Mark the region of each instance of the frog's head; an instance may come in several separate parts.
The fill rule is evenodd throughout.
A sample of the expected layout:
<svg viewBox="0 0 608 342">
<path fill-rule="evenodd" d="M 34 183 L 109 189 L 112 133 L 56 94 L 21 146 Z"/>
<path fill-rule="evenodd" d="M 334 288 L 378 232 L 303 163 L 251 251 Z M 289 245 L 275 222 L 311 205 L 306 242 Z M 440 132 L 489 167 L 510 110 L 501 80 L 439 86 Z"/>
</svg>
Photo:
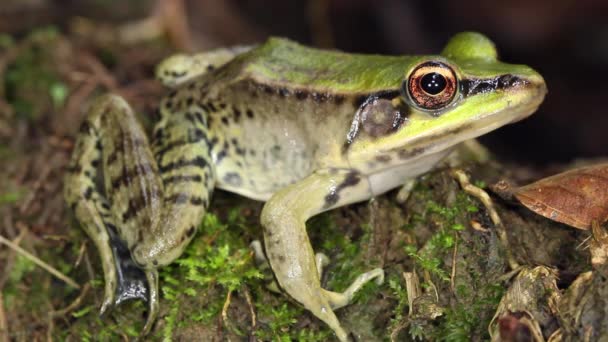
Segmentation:
<svg viewBox="0 0 608 342">
<path fill-rule="evenodd" d="M 467 32 L 454 36 L 440 55 L 415 57 L 407 62 L 400 85 L 399 95 L 371 97 L 359 108 L 348 136 L 348 157 L 351 164 L 359 166 L 382 155 L 385 160 L 393 159 L 390 164 L 408 163 L 414 159 L 438 153 L 465 140 L 477 137 L 504 125 L 520 120 L 532 114 L 542 102 L 547 91 L 543 78 L 528 66 L 508 64 L 498 61 L 495 45 L 482 34 Z"/>
</svg>

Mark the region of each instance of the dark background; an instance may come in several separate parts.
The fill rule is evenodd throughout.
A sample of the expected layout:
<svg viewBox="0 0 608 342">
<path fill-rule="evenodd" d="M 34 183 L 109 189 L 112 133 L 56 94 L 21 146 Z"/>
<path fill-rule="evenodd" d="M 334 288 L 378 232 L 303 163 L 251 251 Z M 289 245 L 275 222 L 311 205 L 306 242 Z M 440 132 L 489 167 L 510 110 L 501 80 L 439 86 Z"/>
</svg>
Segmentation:
<svg viewBox="0 0 608 342">
<path fill-rule="evenodd" d="M 409 54 L 438 53 L 451 35 L 464 30 L 475 30 L 488 35 L 497 45 L 501 58 L 506 62 L 527 64 L 540 72 L 548 82 L 549 94 L 539 111 L 529 119 L 481 138 L 500 158 L 539 166 L 551 163 L 566 163 L 574 159 L 604 156 L 608 140 L 608 119 L 605 100 L 608 95 L 608 0 L 549 0 L 527 1 L 519 0 L 479 1 L 327 0 L 291 1 L 277 0 L 183 0 L 187 17 L 188 39 L 174 39 L 176 49 L 201 50 L 218 46 L 259 42 L 269 35 L 285 36 L 312 45 L 337 48 L 345 51 L 387 54 Z M 52 24 L 67 32 L 73 28 L 74 18 L 82 17 L 108 25 L 124 25 L 158 14 L 160 1 L 149 0 L 115 1 L 85 0 L 4 0 L 0 10 L 0 31 L 18 35 L 38 26 Z M 175 26 L 186 21 L 174 18 L 171 25 Z M 174 3 L 182 1 L 168 0 L 164 3 Z"/>
</svg>

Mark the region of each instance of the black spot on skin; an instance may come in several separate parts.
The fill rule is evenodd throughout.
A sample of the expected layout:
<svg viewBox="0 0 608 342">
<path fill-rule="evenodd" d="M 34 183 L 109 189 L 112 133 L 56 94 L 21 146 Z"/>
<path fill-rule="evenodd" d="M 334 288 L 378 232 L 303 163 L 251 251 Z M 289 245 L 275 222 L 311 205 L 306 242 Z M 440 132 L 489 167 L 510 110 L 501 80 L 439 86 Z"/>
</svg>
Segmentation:
<svg viewBox="0 0 608 342">
<path fill-rule="evenodd" d="M 180 159 L 176 161 L 171 162 L 165 165 L 161 165 L 159 169 L 161 173 L 166 173 L 166 172 L 178 169 L 185 167 L 192 166 L 203 169 L 209 166 L 207 162 L 201 155 L 197 157 L 189 160 L 185 159 Z"/>
<path fill-rule="evenodd" d="M 110 210 L 110 207 L 108 203 L 104 202 L 101 204 L 101 205 L 103 209 L 108 210 Z"/>
<path fill-rule="evenodd" d="M 169 143 L 155 153 L 156 160 L 160 163 L 162 160 L 165 154 L 175 149 L 183 147 L 189 144 L 193 144 L 198 143 L 207 139 L 207 138 L 203 130 L 196 128 L 198 129 L 188 129 L 187 139 L 181 139 L 169 142 Z M 210 144 L 210 142 L 207 143 Z"/>
<path fill-rule="evenodd" d="M 186 193 L 178 193 L 172 195 L 165 199 L 165 202 L 168 203 L 177 205 L 180 204 L 184 204 L 188 202 L 190 198 L 190 195 Z"/>
<path fill-rule="evenodd" d="M 98 140 L 95 145 L 95 148 L 99 151 L 103 150 L 102 149 L 102 145 L 100 140 Z"/>
<path fill-rule="evenodd" d="M 171 74 L 171 76 L 177 78 L 185 76 L 188 73 L 185 71 L 181 72 L 173 71 L 169 74 Z"/>
<path fill-rule="evenodd" d="M 251 109 L 247 109 L 246 112 L 247 117 L 250 119 L 252 119 L 254 116 L 254 114 L 252 110 Z"/>
<path fill-rule="evenodd" d="M 163 184 L 165 185 L 173 183 L 173 184 L 177 183 L 192 182 L 198 183 L 202 182 L 202 179 L 200 175 L 175 175 L 165 178 L 163 178 Z"/>
<path fill-rule="evenodd" d="M 346 176 L 344 180 L 334 189 L 329 194 L 325 196 L 325 201 L 324 208 L 326 209 L 336 204 L 340 198 L 339 193 L 345 188 L 357 185 L 361 179 L 360 174 L 356 171 L 350 171 Z"/>
<path fill-rule="evenodd" d="M 274 93 L 273 88 L 267 85 L 261 85 L 262 90 L 267 94 L 269 94 L 269 95 Z"/>
<path fill-rule="evenodd" d="M 331 192 L 330 194 L 326 195 L 324 199 L 325 203 L 324 204 L 324 208 L 329 208 L 336 204 L 338 202 L 339 198 L 339 196 L 337 192 Z"/>
<path fill-rule="evenodd" d="M 360 179 L 360 176 L 358 172 L 354 171 L 350 172 L 349 173 L 345 179 L 338 187 L 339 191 L 340 190 L 347 187 L 353 186 L 359 183 Z"/>
<path fill-rule="evenodd" d="M 186 120 L 192 125 L 195 125 L 195 119 L 193 114 L 189 112 L 188 111 L 185 115 Z"/>
<path fill-rule="evenodd" d="M 84 172 L 85 177 L 90 178 L 92 178 L 92 176 L 91 172 L 89 172 L 88 170 Z"/>
<path fill-rule="evenodd" d="M 152 262 L 154 266 L 158 266 L 158 261 L 157 260 L 153 260 L 153 262 Z"/>
<path fill-rule="evenodd" d="M 86 200 L 90 200 L 92 196 L 93 190 L 93 188 L 89 186 L 85 191 L 83 195 Z"/>
<path fill-rule="evenodd" d="M 278 94 L 282 97 L 286 97 L 290 95 L 290 91 L 288 89 L 284 88 L 279 88 L 278 90 Z"/>
<path fill-rule="evenodd" d="M 229 124 L 228 117 L 225 117 L 225 116 L 221 118 L 221 120 L 224 125 L 228 125 Z"/>
<path fill-rule="evenodd" d="M 212 112 L 216 112 L 217 110 L 217 108 L 215 106 L 212 102 L 207 102 L 206 105 L 209 109 Z"/>
<path fill-rule="evenodd" d="M 318 103 L 325 102 L 329 98 L 328 94 L 322 93 L 313 92 L 312 95 L 313 100 Z"/>
<path fill-rule="evenodd" d="M 233 113 L 234 121 L 237 122 L 239 121 L 242 114 L 241 111 L 234 107 L 233 108 Z"/>
<path fill-rule="evenodd" d="M 214 136 L 209 142 L 209 148 L 211 149 L 217 144 L 219 140 L 217 136 Z"/>
<path fill-rule="evenodd" d="M 238 147 L 239 146 L 238 141 L 236 138 L 232 138 L 231 141 L 232 144 L 236 147 Z"/>
<path fill-rule="evenodd" d="M 193 105 L 194 101 L 193 97 L 188 97 L 186 101 L 187 106 L 189 107 Z"/>
<path fill-rule="evenodd" d="M 342 95 L 335 95 L 333 98 L 334 103 L 339 106 L 343 104 L 345 100 L 345 97 Z"/>
<path fill-rule="evenodd" d="M 167 99 L 171 100 L 177 95 L 177 91 L 175 90 L 170 91 L 167 95 Z M 185 73 L 184 74 L 185 76 Z"/>
<path fill-rule="evenodd" d="M 198 122 L 202 125 L 206 126 L 206 124 L 203 116 L 202 113 L 198 112 L 197 113 L 196 111 L 195 116 Z"/>
<path fill-rule="evenodd" d="M 154 169 L 152 165 L 147 163 L 135 165 L 132 169 L 128 169 L 125 167 L 123 167 L 122 172 L 117 178 L 111 179 L 111 185 L 113 189 L 117 189 L 122 186 L 124 186 L 132 182 L 135 177 L 146 177 L 154 173 Z"/>
<path fill-rule="evenodd" d="M 255 157 L 256 155 L 256 151 L 252 149 L 249 151 L 250 155 Z"/>
<path fill-rule="evenodd" d="M 398 157 L 402 160 L 406 160 L 414 157 L 423 153 L 424 153 L 425 149 L 425 148 L 418 147 L 411 150 L 400 150 L 398 153 Z"/>
<path fill-rule="evenodd" d="M 131 197 L 129 200 L 127 209 L 123 212 L 122 217 L 122 222 L 127 222 L 133 218 L 145 207 L 146 203 L 141 197 Z"/>
<path fill-rule="evenodd" d="M 229 172 L 224 175 L 223 180 L 226 183 L 232 186 L 238 187 L 242 185 L 242 180 L 241 176 L 237 173 L 233 172 Z"/>
<path fill-rule="evenodd" d="M 227 156 L 227 151 L 224 149 L 217 154 L 216 163 L 220 164 L 219 163 Z"/>
<path fill-rule="evenodd" d="M 195 206 L 206 206 L 207 204 L 206 200 L 203 199 L 199 197 L 193 197 L 190 199 L 190 203 Z"/>
<path fill-rule="evenodd" d="M 277 255 L 276 258 L 280 263 L 284 263 L 286 260 L 285 256 L 283 255 Z"/>
<path fill-rule="evenodd" d="M 375 160 L 381 163 L 386 163 L 390 162 L 392 158 L 391 157 L 390 155 L 379 155 L 375 157 Z"/>
<path fill-rule="evenodd" d="M 226 103 L 220 103 L 219 106 L 221 110 L 222 110 L 226 109 L 227 105 Z"/>
<path fill-rule="evenodd" d="M 308 96 L 309 95 L 307 91 L 303 90 L 296 90 L 295 93 L 296 99 L 301 101 L 306 99 Z"/>
<path fill-rule="evenodd" d="M 246 152 L 246 149 L 244 148 L 237 147 L 235 150 L 236 154 L 241 156 L 245 156 Z"/>
<path fill-rule="evenodd" d="M 215 66 L 211 64 L 209 64 L 206 68 L 207 71 L 213 71 L 215 68 Z"/>
</svg>

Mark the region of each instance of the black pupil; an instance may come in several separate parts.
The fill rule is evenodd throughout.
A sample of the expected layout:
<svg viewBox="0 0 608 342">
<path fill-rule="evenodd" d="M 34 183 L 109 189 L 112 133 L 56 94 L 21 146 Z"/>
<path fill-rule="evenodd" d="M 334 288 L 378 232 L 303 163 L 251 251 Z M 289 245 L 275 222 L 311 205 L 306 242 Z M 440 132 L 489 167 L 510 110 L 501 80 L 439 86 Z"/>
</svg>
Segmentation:
<svg viewBox="0 0 608 342">
<path fill-rule="evenodd" d="M 421 78 L 420 85 L 423 90 L 427 93 L 431 95 L 436 95 L 442 92 L 445 88 L 447 84 L 445 77 L 438 73 L 433 72 L 425 75 Z"/>
</svg>

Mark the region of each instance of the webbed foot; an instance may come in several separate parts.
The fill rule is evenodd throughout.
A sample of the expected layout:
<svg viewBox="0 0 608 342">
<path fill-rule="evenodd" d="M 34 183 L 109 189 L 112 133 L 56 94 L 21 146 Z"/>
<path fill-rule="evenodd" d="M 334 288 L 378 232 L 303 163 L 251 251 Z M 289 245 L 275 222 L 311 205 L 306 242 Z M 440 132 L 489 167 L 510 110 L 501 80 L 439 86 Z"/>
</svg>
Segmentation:
<svg viewBox="0 0 608 342">
<path fill-rule="evenodd" d="M 110 307 L 117 306 L 126 301 L 139 299 L 148 303 L 148 313 L 146 322 L 140 336 L 146 336 L 151 329 L 155 321 L 158 314 L 159 305 L 158 300 L 158 274 L 156 269 L 149 270 L 145 270 L 139 267 L 132 259 L 129 251 L 124 241 L 121 240 L 113 229 L 109 228 L 108 232 L 110 239 L 109 243 L 112 251 L 114 262 L 116 278 L 116 284 L 112 298 L 105 298 L 101 311 L 102 316 Z"/>
</svg>

